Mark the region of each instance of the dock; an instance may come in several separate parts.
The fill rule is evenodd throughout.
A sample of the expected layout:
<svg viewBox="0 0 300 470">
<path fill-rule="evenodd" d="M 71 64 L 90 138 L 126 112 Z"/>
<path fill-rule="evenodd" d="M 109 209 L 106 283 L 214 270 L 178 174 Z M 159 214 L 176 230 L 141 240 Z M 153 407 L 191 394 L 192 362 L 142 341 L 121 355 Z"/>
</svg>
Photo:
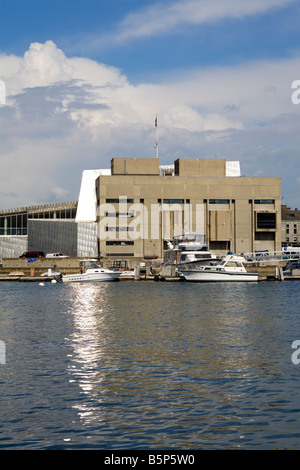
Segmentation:
<svg viewBox="0 0 300 470">
<path fill-rule="evenodd" d="M 71 274 L 79 272 L 79 264 L 82 258 L 51 259 L 43 258 L 37 259 L 35 263 L 28 263 L 28 260 L 13 258 L 4 258 L 0 267 L 0 281 L 33 282 L 50 282 L 57 277 L 54 275 L 42 276 L 41 274 L 48 270 L 57 271 L 64 274 Z M 180 282 L 185 280 L 179 276 L 175 265 L 170 265 L 166 268 L 158 264 L 152 264 L 150 260 L 145 262 L 145 267 L 142 269 L 136 267 L 136 269 L 132 268 L 132 272 L 127 276 L 122 276 L 118 281 L 149 281 Z M 265 259 L 258 262 L 248 262 L 244 264 L 248 272 L 258 272 L 259 276 L 258 281 L 277 281 L 300 280 L 300 269 L 294 269 L 288 274 L 282 272 L 287 260 L 274 261 Z M 134 270 L 134 276 L 131 274 Z"/>
<path fill-rule="evenodd" d="M 0 275 L 0 282 L 3 281 L 9 281 L 28 282 L 50 282 L 53 280 L 55 280 L 55 276 L 51 277 L 41 276 L 33 276 L 15 275 Z"/>
</svg>

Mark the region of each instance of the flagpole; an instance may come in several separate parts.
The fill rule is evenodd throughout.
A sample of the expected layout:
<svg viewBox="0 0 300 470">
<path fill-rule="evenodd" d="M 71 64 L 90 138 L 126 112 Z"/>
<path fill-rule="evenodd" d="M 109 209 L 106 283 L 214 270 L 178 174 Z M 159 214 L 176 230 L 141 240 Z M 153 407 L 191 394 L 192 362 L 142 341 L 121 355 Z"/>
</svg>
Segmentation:
<svg viewBox="0 0 300 470">
<path fill-rule="evenodd" d="M 156 133 L 156 143 L 154 147 L 156 148 L 156 158 L 158 158 L 158 129 L 157 118 L 157 114 L 156 117 L 155 121 Z"/>
</svg>

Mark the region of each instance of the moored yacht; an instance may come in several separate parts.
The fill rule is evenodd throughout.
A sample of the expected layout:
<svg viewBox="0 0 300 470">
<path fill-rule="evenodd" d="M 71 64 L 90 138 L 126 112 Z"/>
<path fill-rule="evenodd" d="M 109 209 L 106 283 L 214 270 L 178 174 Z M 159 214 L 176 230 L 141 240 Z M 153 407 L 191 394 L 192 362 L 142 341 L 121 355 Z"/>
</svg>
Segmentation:
<svg viewBox="0 0 300 470">
<path fill-rule="evenodd" d="M 247 272 L 247 271 L 244 265 L 245 259 L 241 256 L 228 253 L 223 260 L 214 265 L 203 265 L 195 263 L 191 266 L 190 264 L 178 267 L 180 275 L 184 277 L 186 281 L 194 281 L 198 282 L 209 281 L 258 281 L 258 273 Z"/>
<path fill-rule="evenodd" d="M 175 236 L 172 243 L 168 241 L 168 249 L 164 251 L 164 263 L 172 263 L 178 266 L 189 263 L 196 263 L 204 265 L 214 262 L 218 261 L 215 255 L 210 252 L 206 243 L 204 235 L 190 234 L 184 234 L 186 235 Z"/>
</svg>

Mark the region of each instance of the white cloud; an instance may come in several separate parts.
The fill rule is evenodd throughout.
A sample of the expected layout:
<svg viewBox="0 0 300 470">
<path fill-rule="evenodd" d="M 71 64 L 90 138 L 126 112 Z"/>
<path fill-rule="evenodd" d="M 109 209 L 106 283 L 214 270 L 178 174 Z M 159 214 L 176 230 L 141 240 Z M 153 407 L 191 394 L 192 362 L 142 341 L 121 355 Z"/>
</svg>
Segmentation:
<svg viewBox="0 0 300 470">
<path fill-rule="evenodd" d="M 263 174 L 284 175 L 296 183 L 295 166 L 297 162 L 300 140 L 298 136 L 300 106 L 293 105 L 291 99 L 291 83 L 298 78 L 299 59 L 263 61 L 241 66 L 188 71 L 169 77 L 164 83 L 132 85 L 120 70 L 85 58 L 69 58 L 50 40 L 43 44 L 33 43 L 23 57 L 0 56 L 0 77 L 5 81 L 9 95 L 6 106 L 0 106 L 0 136 L 1 140 L 0 159 L 0 208 L 12 207 L 63 199 L 77 200 L 82 169 L 109 167 L 112 156 L 155 156 L 154 144 L 155 138 L 154 118 L 158 113 L 159 133 L 159 154 L 162 163 L 172 163 L 176 157 L 210 157 L 218 154 L 227 158 L 241 160 L 242 170 L 249 175 L 259 171 Z"/>
<path fill-rule="evenodd" d="M 156 34 L 165 34 L 173 31 L 181 26 L 198 25 L 215 22 L 223 19 L 240 18 L 264 13 L 275 8 L 282 8 L 296 0 L 252 0 L 251 2 L 247 0 L 210 0 L 209 2 L 205 0 L 180 0 L 170 3 L 157 3 L 130 14 L 120 23 L 117 33 L 112 35 L 111 40 L 118 42 L 135 38 L 152 36 Z"/>
</svg>

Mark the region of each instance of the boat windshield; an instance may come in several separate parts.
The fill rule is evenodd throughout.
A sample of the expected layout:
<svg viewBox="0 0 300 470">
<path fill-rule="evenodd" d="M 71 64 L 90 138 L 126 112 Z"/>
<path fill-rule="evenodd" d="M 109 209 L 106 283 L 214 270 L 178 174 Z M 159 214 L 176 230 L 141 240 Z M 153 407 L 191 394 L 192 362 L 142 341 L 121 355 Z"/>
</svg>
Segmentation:
<svg viewBox="0 0 300 470">
<path fill-rule="evenodd" d="M 98 264 L 94 261 L 86 261 L 82 262 L 82 267 L 85 269 L 97 269 L 99 268 Z"/>
<path fill-rule="evenodd" d="M 224 260 L 219 264 L 222 266 L 224 266 L 226 264 L 227 267 L 243 267 L 243 264 L 241 262 L 229 260 L 229 261 Z"/>
</svg>

